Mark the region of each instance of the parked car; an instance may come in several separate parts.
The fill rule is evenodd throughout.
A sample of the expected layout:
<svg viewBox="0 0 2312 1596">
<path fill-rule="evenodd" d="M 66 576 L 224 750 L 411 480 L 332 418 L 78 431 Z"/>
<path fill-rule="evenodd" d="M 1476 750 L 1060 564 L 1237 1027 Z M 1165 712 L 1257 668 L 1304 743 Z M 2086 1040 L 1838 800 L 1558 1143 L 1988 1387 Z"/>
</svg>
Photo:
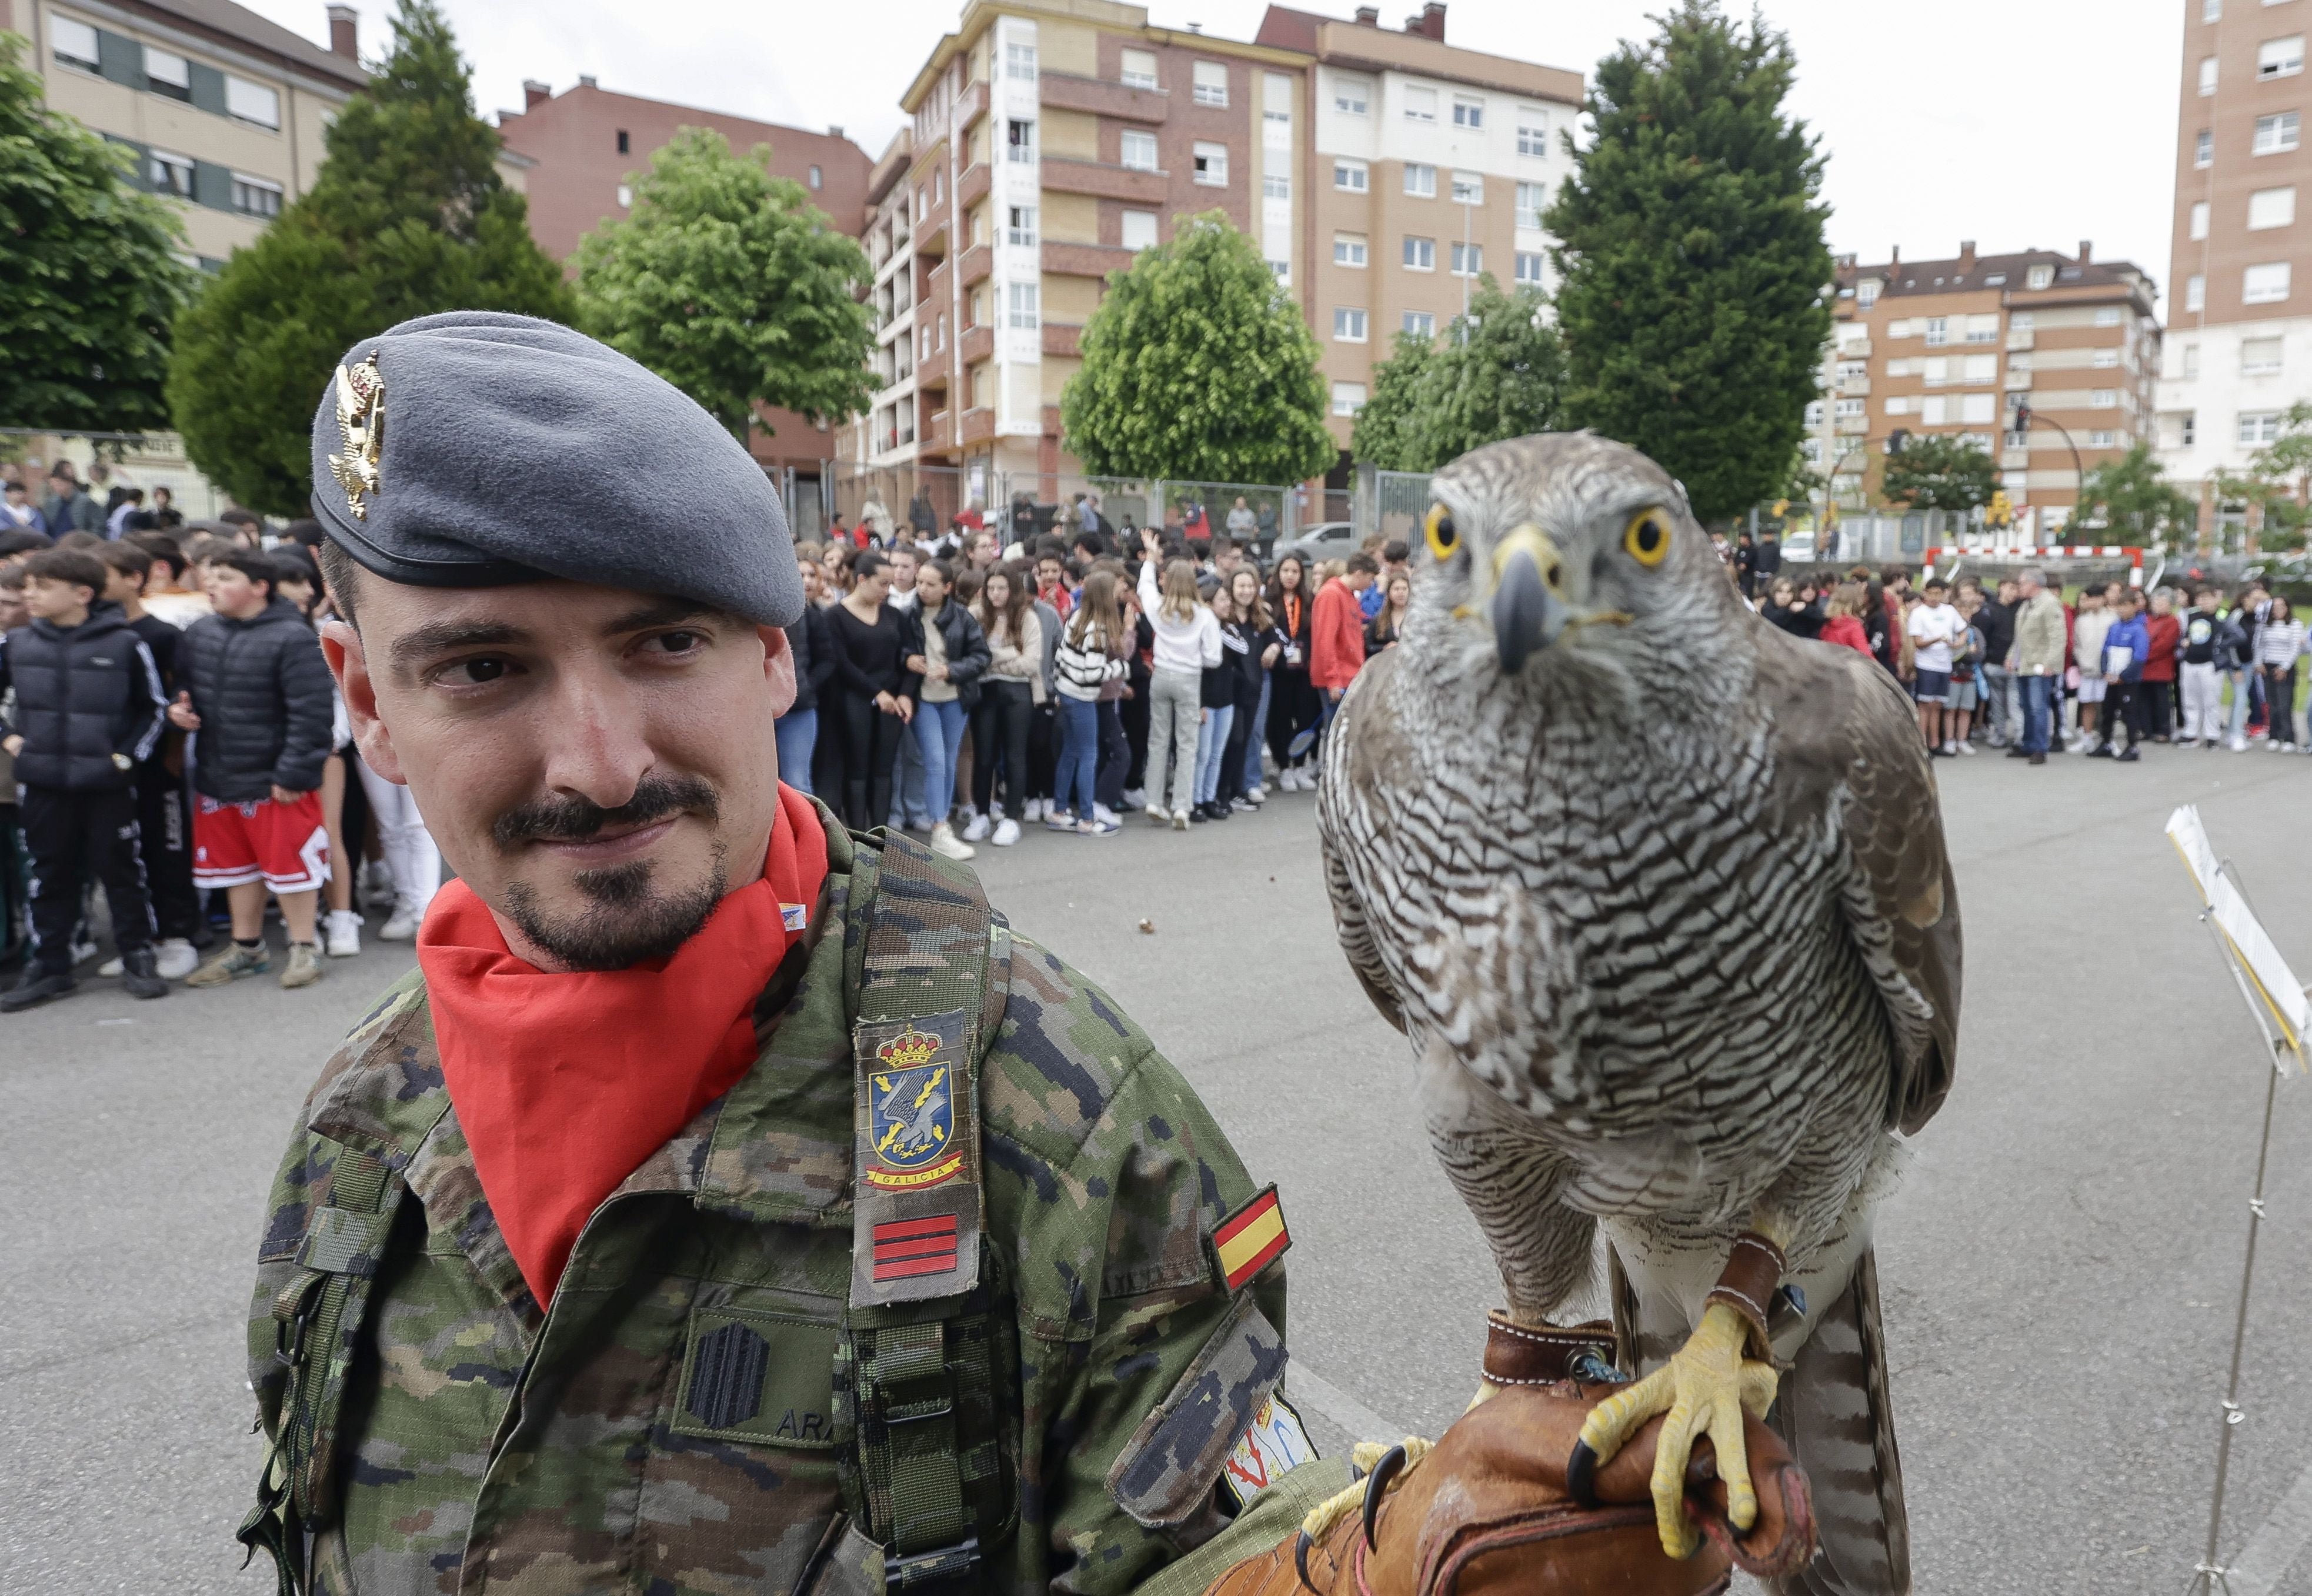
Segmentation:
<svg viewBox="0 0 2312 1596">
<path fill-rule="evenodd" d="M 1358 548 L 1354 524 L 1348 522 L 1320 522 L 1304 530 L 1296 538 L 1278 543 L 1274 549 L 1271 563 L 1288 553 L 1299 555 L 1306 564 L 1345 558 Z"/>
</svg>

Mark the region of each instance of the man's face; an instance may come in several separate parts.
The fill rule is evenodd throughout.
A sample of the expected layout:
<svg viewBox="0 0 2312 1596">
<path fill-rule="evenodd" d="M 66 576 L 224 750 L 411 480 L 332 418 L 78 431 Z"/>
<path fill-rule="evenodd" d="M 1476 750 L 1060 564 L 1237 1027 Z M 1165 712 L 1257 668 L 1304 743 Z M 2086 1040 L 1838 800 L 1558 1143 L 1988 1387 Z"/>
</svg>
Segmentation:
<svg viewBox="0 0 2312 1596">
<path fill-rule="evenodd" d="M 60 476 L 49 478 L 51 490 L 61 499 L 69 500 L 77 493 L 79 485 L 74 478 Z"/>
<path fill-rule="evenodd" d="M 1371 585 L 1374 578 L 1372 573 L 1358 570 L 1351 570 L 1345 574 L 1344 580 L 1351 591 L 1361 593 Z"/>
<path fill-rule="evenodd" d="M 1036 569 L 1039 585 L 1047 590 L 1060 584 L 1064 568 L 1060 561 L 1047 557 L 1038 560 Z"/>
<path fill-rule="evenodd" d="M 86 609 L 93 596 L 88 588 L 50 577 L 32 576 L 28 580 L 25 596 L 26 610 L 35 618 L 74 624 L 85 618 Z"/>
<path fill-rule="evenodd" d="M 107 601 L 126 605 L 130 600 L 142 596 L 143 581 L 132 573 L 108 566 L 107 583 L 101 597 Z"/>
<path fill-rule="evenodd" d="M 446 859 L 489 907 L 516 955 L 546 969 L 618 969 L 670 953 L 700 928 L 725 891 L 759 879 L 778 803 L 774 720 L 792 706 L 796 685 L 784 633 L 685 601 L 560 581 L 473 590 L 414 589 L 371 574 L 358 592 L 359 634 L 337 620 L 325 623 L 322 640 L 364 760 L 388 780 L 407 784 Z"/>
<path fill-rule="evenodd" d="M 2165 617 L 2172 611 L 2172 602 L 2166 593 L 2153 594 L 2150 601 L 2151 612 L 2156 616 Z"/>
<path fill-rule="evenodd" d="M 2012 603 L 2019 594 L 2019 584 L 2012 581 L 2001 581 L 1997 587 L 1997 599 L 2002 604 Z"/>
<path fill-rule="evenodd" d="M 995 562 L 996 547 L 994 537 L 982 531 L 975 535 L 969 542 L 969 557 L 976 566 L 984 567 L 991 566 Z"/>
<path fill-rule="evenodd" d="M 1213 557 L 1217 570 L 1225 576 L 1232 574 L 1242 563 L 1242 554 L 1233 544 L 1222 547 Z"/>
<path fill-rule="evenodd" d="M 2080 595 L 2078 608 L 2082 611 L 2092 612 L 2098 611 L 2103 608 L 2104 601 L 2102 593 L 2095 590 L 2084 590 Z"/>
<path fill-rule="evenodd" d="M 270 584 L 257 582 L 232 566 L 217 563 L 206 567 L 206 589 L 215 611 L 230 618 L 250 619 L 265 610 L 270 598 Z"/>
</svg>

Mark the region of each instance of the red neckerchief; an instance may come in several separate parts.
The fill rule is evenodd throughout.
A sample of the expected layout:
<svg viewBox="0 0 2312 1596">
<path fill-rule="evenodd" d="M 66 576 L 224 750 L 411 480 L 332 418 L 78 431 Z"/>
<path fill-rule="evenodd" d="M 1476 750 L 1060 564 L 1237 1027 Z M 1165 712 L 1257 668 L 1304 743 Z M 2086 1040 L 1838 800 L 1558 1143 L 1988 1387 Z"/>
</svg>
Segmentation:
<svg viewBox="0 0 2312 1596">
<path fill-rule="evenodd" d="M 762 878 L 724 897 L 700 931 L 670 956 L 615 971 L 545 972 L 512 955 L 486 906 L 462 881 L 448 883 L 435 896 L 416 941 L 446 1084 L 495 1218 L 536 1301 L 547 1304 L 585 1221 L 615 1188 L 696 1114 L 745 1076 L 758 1053 L 751 1017 L 758 996 L 790 946 L 801 935 L 827 874 L 825 832 L 810 801 L 784 785 Z"/>
</svg>

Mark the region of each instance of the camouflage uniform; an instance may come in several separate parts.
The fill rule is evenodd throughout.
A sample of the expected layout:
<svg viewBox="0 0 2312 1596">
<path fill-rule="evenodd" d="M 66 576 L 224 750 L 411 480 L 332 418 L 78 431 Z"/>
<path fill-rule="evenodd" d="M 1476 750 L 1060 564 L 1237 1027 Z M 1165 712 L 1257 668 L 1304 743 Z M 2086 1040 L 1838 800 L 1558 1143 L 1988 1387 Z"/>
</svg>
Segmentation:
<svg viewBox="0 0 2312 1596">
<path fill-rule="evenodd" d="M 311 1450 L 335 1461 L 325 1495 L 337 1509 L 310 1552 L 314 1587 L 330 1592 L 880 1592 L 882 1558 L 844 1513 L 833 1370 L 853 1276 L 854 1027 L 860 1004 L 861 928 L 875 901 L 880 848 L 846 834 L 823 810 L 831 874 L 809 939 L 789 955 L 756 1009 L 763 1048 L 750 1074 L 640 1166 L 589 1220 L 547 1314 L 530 1293 L 493 1217 L 445 1087 L 422 978 L 414 971 L 362 1021 L 325 1067 L 274 1188 L 250 1321 L 251 1371 L 267 1432 L 278 1435 L 287 1386 L 276 1309 L 337 1205 L 338 1160 L 390 1172 L 382 1258 L 368 1278 L 337 1426 Z M 1017 1429 L 1015 1530 L 984 1552 L 981 1590 L 1115 1596 L 1225 1525 L 1213 1487 L 1229 1449 L 1283 1374 L 1283 1270 L 1274 1265 L 1231 1293 L 1210 1240 L 1214 1224 L 1256 1189 L 1225 1139 L 1174 1069 L 1104 994 L 1038 946 L 1012 936 L 1008 988 L 979 1065 L 978 1136 L 984 1155 L 985 1279 L 999 1281 Z M 759 1399 L 701 1419 L 690 1372 L 701 1327 L 745 1322 L 769 1342 Z"/>
</svg>

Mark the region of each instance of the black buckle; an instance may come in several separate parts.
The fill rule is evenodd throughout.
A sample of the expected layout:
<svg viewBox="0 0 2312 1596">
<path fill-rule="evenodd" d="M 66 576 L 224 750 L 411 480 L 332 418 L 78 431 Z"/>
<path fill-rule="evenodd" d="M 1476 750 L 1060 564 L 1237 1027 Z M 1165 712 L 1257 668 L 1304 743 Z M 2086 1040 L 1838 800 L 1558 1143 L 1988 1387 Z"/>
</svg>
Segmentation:
<svg viewBox="0 0 2312 1596">
<path fill-rule="evenodd" d="M 971 1536 L 957 1546 L 905 1556 L 895 1556 L 887 1551 L 885 1557 L 885 1592 L 915 1593 L 967 1580 L 976 1574 L 982 1561 L 978 1539 Z"/>
</svg>

